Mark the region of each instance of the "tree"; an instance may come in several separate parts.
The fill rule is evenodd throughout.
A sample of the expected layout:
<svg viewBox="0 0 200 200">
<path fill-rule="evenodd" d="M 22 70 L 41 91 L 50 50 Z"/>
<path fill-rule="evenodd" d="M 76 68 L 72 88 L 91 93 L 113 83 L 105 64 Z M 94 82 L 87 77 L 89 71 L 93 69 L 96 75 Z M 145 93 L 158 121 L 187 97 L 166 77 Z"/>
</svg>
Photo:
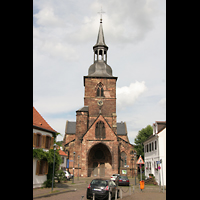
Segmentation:
<svg viewBox="0 0 200 200">
<path fill-rule="evenodd" d="M 144 147 L 143 143 L 146 139 L 147 140 L 148 137 L 153 134 L 153 129 L 151 125 L 147 125 L 147 126 L 139 131 L 138 134 L 135 139 L 135 145 L 136 143 L 135 149 L 137 152 L 137 157 L 139 157 L 141 155 L 144 160 Z"/>
</svg>

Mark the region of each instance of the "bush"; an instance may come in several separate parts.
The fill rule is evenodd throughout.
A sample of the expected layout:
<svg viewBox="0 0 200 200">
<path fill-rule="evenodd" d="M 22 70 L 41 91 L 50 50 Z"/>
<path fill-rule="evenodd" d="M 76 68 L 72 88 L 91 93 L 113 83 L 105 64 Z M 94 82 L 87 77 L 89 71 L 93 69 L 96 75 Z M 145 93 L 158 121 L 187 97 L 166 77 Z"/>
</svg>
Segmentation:
<svg viewBox="0 0 200 200">
<path fill-rule="evenodd" d="M 52 180 L 50 179 L 46 179 L 48 180 L 43 183 L 44 187 L 49 188 L 53 187 L 52 186 Z M 55 189 L 55 179 L 54 182 L 53 186 Z"/>
<path fill-rule="evenodd" d="M 56 170 L 55 177 L 57 178 L 58 182 L 59 183 L 65 179 L 65 172 L 64 174 L 63 170 L 58 170 L 57 172 Z"/>
</svg>

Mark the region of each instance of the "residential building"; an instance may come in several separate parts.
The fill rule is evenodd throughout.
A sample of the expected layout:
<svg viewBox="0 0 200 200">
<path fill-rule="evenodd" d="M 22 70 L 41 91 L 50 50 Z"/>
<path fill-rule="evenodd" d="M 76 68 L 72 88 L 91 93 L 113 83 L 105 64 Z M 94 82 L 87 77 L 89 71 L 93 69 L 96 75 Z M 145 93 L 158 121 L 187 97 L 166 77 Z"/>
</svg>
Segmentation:
<svg viewBox="0 0 200 200">
<path fill-rule="evenodd" d="M 42 150 L 48 152 L 50 148 L 53 148 L 54 140 L 54 136 L 56 132 L 44 119 L 37 110 L 33 107 L 33 149 L 39 149 L 37 148 L 44 149 Z M 45 160 L 40 160 L 36 158 L 33 158 L 33 188 L 42 187 L 42 184 L 47 180 L 48 168 L 48 162 Z"/>
<path fill-rule="evenodd" d="M 165 185 L 166 187 L 166 121 L 156 121 L 153 125 L 153 133 L 144 143 L 143 141 L 144 147 L 144 152 L 145 172 L 145 176 L 149 177 L 152 173 L 154 175 L 156 180 L 158 184 Z M 162 163 L 160 163 L 160 160 L 162 160 Z"/>
</svg>

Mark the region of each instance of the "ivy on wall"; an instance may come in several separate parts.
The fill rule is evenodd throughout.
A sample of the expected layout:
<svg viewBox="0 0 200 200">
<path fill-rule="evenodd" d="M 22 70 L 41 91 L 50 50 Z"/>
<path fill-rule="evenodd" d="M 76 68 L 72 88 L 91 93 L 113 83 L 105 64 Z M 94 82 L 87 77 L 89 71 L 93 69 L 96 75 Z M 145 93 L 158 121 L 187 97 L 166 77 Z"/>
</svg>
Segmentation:
<svg viewBox="0 0 200 200">
<path fill-rule="evenodd" d="M 50 184 L 51 185 L 52 176 L 53 170 L 54 151 L 55 150 L 51 149 L 47 152 L 43 151 L 43 149 L 39 148 L 37 149 L 33 149 L 33 158 L 36 158 L 40 160 L 46 160 L 48 163 L 48 169 L 47 180 Z M 58 170 L 61 163 L 61 158 L 59 154 L 59 149 L 56 149 L 55 154 L 55 168 L 54 175 L 55 177 L 55 172 Z"/>
</svg>

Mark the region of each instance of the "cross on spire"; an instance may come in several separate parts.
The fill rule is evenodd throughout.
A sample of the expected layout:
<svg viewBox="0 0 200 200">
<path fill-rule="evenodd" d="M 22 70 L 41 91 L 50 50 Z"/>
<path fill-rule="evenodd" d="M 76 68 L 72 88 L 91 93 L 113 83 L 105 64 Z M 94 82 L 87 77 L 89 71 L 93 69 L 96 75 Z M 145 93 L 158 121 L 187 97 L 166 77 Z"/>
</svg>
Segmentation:
<svg viewBox="0 0 200 200">
<path fill-rule="evenodd" d="M 101 14 L 100 15 L 100 23 L 102 23 L 102 13 L 106 13 L 103 11 L 102 12 L 102 8 L 101 6 L 101 11 L 97 13 Z"/>
</svg>

